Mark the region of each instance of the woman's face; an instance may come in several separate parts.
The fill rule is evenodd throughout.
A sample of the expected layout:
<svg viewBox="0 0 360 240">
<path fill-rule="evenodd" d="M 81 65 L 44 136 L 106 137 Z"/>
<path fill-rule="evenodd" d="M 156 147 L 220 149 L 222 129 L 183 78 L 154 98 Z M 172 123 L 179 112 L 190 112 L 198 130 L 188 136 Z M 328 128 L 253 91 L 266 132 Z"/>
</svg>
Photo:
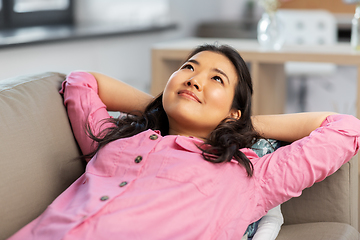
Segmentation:
<svg viewBox="0 0 360 240">
<path fill-rule="evenodd" d="M 237 80 L 237 76 L 235 68 L 229 59 L 221 54 L 209 51 L 203 51 L 193 56 L 176 71 L 171 76 L 163 92 L 163 105 L 169 120 L 169 134 L 189 136 L 204 138 L 210 134 L 222 120 L 228 117 L 236 118 L 240 117 L 241 112 L 238 110 L 231 109 Z"/>
</svg>

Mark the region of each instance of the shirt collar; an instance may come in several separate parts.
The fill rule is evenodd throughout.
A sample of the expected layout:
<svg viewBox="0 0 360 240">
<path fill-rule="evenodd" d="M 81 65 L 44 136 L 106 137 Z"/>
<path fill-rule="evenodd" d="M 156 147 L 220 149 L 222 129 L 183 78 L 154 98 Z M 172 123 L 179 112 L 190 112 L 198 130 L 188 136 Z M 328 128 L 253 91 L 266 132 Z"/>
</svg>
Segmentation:
<svg viewBox="0 0 360 240">
<path fill-rule="evenodd" d="M 202 154 L 202 151 L 197 147 L 201 147 L 204 143 L 204 141 L 194 137 L 188 137 L 179 135 L 175 137 L 175 141 L 174 141 L 177 145 L 186 150 L 192 152 Z M 251 161 L 260 157 L 252 150 L 248 148 L 243 148 L 239 150 L 242 151 L 248 158 Z M 161 136 L 161 132 L 159 130 L 155 130 L 153 131 Z M 238 163 L 236 160 L 232 159 L 231 162 L 236 164 Z"/>
<path fill-rule="evenodd" d="M 202 151 L 197 147 L 202 147 L 202 145 L 205 142 L 197 138 L 192 137 L 178 136 L 177 136 L 175 140 L 175 143 L 184 149 L 191 152 L 200 153 L 201 155 Z M 252 150 L 248 148 L 243 148 L 239 150 L 241 151 L 251 160 L 258 158 L 259 158 L 256 153 Z M 237 161 L 233 159 L 231 162 L 238 163 Z"/>
<path fill-rule="evenodd" d="M 180 136 L 180 135 L 175 138 L 175 143 L 186 150 L 197 153 L 202 153 L 202 151 L 197 147 L 201 147 L 204 143 L 205 142 L 197 138 L 192 137 Z"/>
</svg>

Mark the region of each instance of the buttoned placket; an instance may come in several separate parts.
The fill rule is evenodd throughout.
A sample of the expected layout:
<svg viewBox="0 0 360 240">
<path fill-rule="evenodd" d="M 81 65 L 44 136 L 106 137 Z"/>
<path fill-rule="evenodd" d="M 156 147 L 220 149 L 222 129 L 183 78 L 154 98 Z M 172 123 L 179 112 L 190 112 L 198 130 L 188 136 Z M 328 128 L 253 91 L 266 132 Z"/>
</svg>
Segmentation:
<svg viewBox="0 0 360 240">
<path fill-rule="evenodd" d="M 132 181 L 136 180 L 136 178 L 138 174 L 133 173 L 135 172 L 139 172 L 144 162 L 144 156 L 142 155 L 137 155 L 137 156 L 133 158 L 132 163 L 134 163 L 130 166 L 129 170 L 126 175 L 122 177 L 122 180 L 118 181 L 117 188 L 116 192 L 118 193 L 114 196 L 110 196 L 110 194 L 102 193 L 104 194 L 99 196 L 99 202 L 103 204 L 106 204 L 110 199 L 115 197 L 119 195 L 123 192 L 127 190 L 125 189 L 130 185 Z M 147 133 L 145 137 L 147 138 L 146 144 L 142 145 L 142 149 L 145 154 L 147 155 L 156 145 L 160 139 L 161 136 L 151 131 L 147 132 L 147 131 L 143 133 Z M 88 183 L 87 182 L 86 178 L 83 183 L 84 184 Z M 87 219 L 83 216 L 83 220 Z M 132 171 L 133 175 L 130 175 Z"/>
<path fill-rule="evenodd" d="M 86 213 L 79 216 L 79 223 L 87 221 L 95 214 L 101 209 L 106 206 L 112 202 L 111 200 L 116 198 L 127 191 L 132 182 L 136 180 L 138 176 L 141 169 L 146 162 L 148 155 L 156 146 L 160 140 L 161 140 L 162 136 L 151 130 L 149 130 L 142 133 L 137 137 L 141 137 L 146 141 L 142 141 L 140 147 L 140 151 L 132 154 L 132 157 L 130 153 L 127 159 L 123 159 L 129 163 L 128 167 L 124 176 L 122 173 L 120 178 L 116 173 L 112 177 L 90 176 L 86 176 L 80 180 L 81 185 L 85 186 L 89 184 L 90 178 L 96 178 L 90 181 L 103 181 L 103 184 L 95 184 L 102 187 L 105 183 L 108 187 L 110 185 L 114 186 L 109 189 L 105 190 L 98 188 L 97 190 L 93 189 L 88 189 L 88 191 L 94 191 L 99 193 L 98 197 L 92 201 L 98 202 L 92 208 L 87 210 Z"/>
</svg>

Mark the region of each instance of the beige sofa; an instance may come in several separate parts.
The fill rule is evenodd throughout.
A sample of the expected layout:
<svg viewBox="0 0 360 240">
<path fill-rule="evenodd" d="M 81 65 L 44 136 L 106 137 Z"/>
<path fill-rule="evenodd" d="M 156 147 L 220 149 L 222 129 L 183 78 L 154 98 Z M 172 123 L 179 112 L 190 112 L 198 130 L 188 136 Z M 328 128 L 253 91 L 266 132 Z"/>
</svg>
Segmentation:
<svg viewBox="0 0 360 240">
<path fill-rule="evenodd" d="M 84 166 L 81 161 L 75 158 L 80 154 L 72 133 L 71 129 L 61 97 L 58 92 L 65 75 L 57 73 L 46 73 L 37 75 L 17 77 L 0 81 L 0 207 L 0 240 L 5 239 L 36 217 L 65 189 L 78 177 L 84 172 Z M 337 239 L 359 239 L 358 224 L 357 161 L 353 159 L 334 174 L 323 181 L 304 191 L 301 197 L 288 201 L 282 205 L 285 223 L 277 238 L 281 240 L 314 239 L 324 239 L 328 240 Z"/>
</svg>

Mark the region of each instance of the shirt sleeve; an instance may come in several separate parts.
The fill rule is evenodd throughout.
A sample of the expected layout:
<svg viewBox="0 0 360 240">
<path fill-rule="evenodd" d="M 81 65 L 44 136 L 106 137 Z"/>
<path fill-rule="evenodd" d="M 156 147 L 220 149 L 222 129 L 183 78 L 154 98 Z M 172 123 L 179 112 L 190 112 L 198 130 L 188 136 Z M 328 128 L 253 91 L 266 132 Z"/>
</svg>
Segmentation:
<svg viewBox="0 0 360 240">
<path fill-rule="evenodd" d="M 360 126 L 360 122 L 357 118 L 347 115 L 331 115 L 325 119 L 321 126 L 312 132 L 309 136 L 294 142 L 291 144 L 280 148 L 274 152 L 263 157 L 254 160 L 254 176 L 259 185 L 261 195 L 260 208 L 263 214 L 270 209 L 284 202 L 293 197 L 300 196 L 303 189 L 310 187 L 316 182 L 322 181 L 328 176 L 332 174 L 353 157 L 357 153 L 359 146 Z"/>
<path fill-rule="evenodd" d="M 104 129 L 111 126 L 109 123 L 104 124 L 104 120 L 110 117 L 105 105 L 98 96 L 98 87 L 96 79 L 90 73 L 84 72 L 71 72 L 63 83 L 60 92 L 64 97 L 64 102 L 72 128 L 73 132 L 83 154 L 88 154 L 95 150 L 96 145 L 92 139 L 88 135 L 86 131 L 86 125 L 87 123 L 92 132 L 96 135 L 100 133 Z"/>
</svg>

